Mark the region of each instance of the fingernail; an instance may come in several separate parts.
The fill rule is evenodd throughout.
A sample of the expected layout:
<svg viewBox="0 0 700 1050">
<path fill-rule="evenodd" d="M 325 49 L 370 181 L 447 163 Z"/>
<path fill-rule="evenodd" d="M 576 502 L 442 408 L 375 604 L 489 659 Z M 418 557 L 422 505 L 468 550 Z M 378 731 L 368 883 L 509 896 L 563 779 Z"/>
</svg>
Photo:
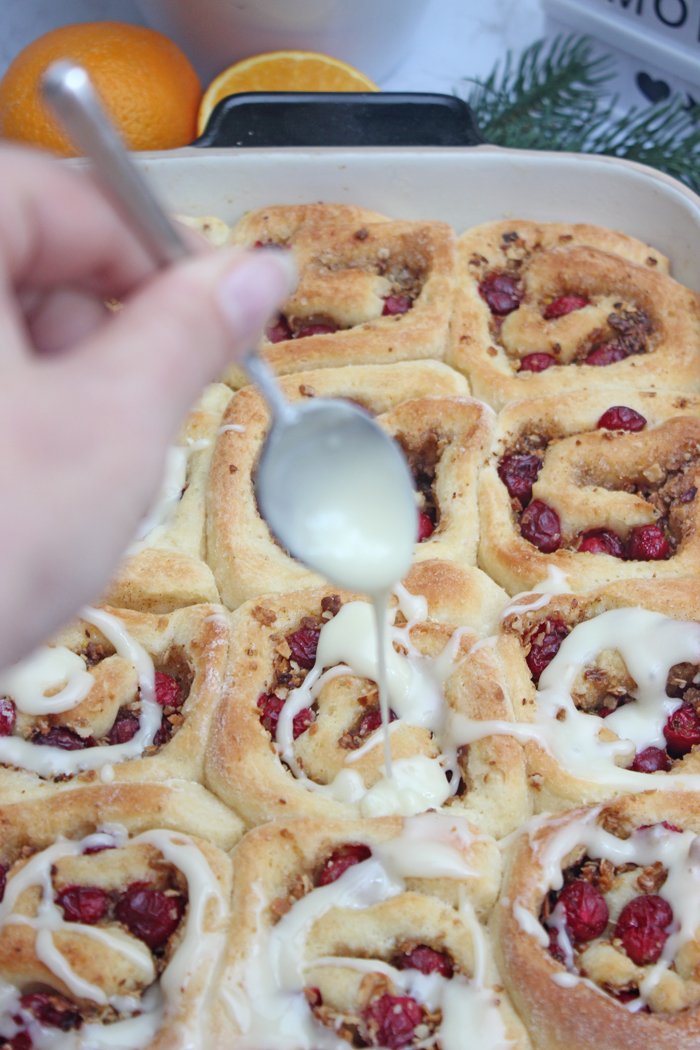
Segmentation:
<svg viewBox="0 0 700 1050">
<path fill-rule="evenodd" d="M 237 341 L 246 343 L 259 338 L 263 327 L 297 285 L 297 272 L 291 251 L 275 249 L 258 249 L 244 257 L 220 282 L 217 294 L 220 307 Z"/>
</svg>

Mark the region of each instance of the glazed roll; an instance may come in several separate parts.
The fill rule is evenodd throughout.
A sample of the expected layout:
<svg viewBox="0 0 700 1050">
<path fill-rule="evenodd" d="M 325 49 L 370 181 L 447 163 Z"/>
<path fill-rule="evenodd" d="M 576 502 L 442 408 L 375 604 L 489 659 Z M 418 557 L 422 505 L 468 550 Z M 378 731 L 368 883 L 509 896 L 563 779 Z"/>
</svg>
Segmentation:
<svg viewBox="0 0 700 1050">
<path fill-rule="evenodd" d="M 430 558 L 450 559 L 464 565 L 475 563 L 478 531 L 477 477 L 491 443 L 492 414 L 486 405 L 464 396 L 469 392 L 461 376 L 436 361 L 385 366 L 364 366 L 319 370 L 282 378 L 280 387 L 291 402 L 302 402 L 316 396 L 345 398 L 367 410 L 401 445 L 411 467 L 416 488 L 417 515 L 415 561 Z M 232 397 L 215 449 L 208 489 L 208 557 L 225 603 L 232 608 L 254 595 L 322 583 L 321 578 L 290 557 L 274 538 L 258 509 L 254 487 L 257 463 L 269 425 L 269 414 L 262 397 L 250 386 Z"/>
<path fill-rule="evenodd" d="M 547 810 L 614 797 L 619 794 L 654 789 L 700 791 L 700 588 L 695 577 L 666 583 L 633 580 L 580 595 L 533 596 L 515 599 L 506 615 L 498 647 L 518 727 L 518 736 L 525 745 L 536 809 Z M 501 731 L 512 735 L 512 727 L 506 723 Z"/>
<path fill-rule="evenodd" d="M 466 232 L 459 240 L 457 293 L 449 362 L 467 374 L 475 394 L 498 408 L 510 400 L 564 393 L 584 386 L 598 388 L 616 384 L 638 389 L 697 391 L 700 387 L 700 297 L 668 277 L 666 259 L 640 241 L 615 232 L 588 225 L 542 224 L 511 220 L 477 227 Z"/>
<path fill-rule="evenodd" d="M 500 412 L 492 462 L 480 477 L 480 565 L 512 594 L 540 584 L 552 570 L 564 573 L 569 587 L 580 591 L 616 579 L 648 577 L 660 580 L 693 574 L 700 568 L 700 511 L 697 496 L 700 467 L 700 397 L 635 391 L 611 387 L 605 391 L 588 391 L 512 404 Z"/>
<path fill-rule="evenodd" d="M 455 273 L 455 234 L 445 223 L 389 221 L 374 213 L 333 205 L 274 206 L 247 214 L 233 230 L 231 241 L 248 247 L 276 246 L 293 252 L 299 273 L 299 286 L 267 329 L 259 351 L 279 374 L 346 364 L 377 364 L 425 358 L 441 359 L 445 357 L 452 307 Z M 236 388 L 246 381 L 239 368 L 230 370 L 225 379 Z"/>
<path fill-rule="evenodd" d="M 228 653 L 229 627 L 226 612 L 219 606 L 193 606 L 165 616 L 152 616 L 132 611 L 103 608 L 86 609 L 78 619 L 30 657 L 0 674 L 0 798 L 12 800 L 18 795 L 45 794 L 69 786 L 71 781 L 160 780 L 175 776 L 196 781 L 202 780 L 205 745 L 213 712 L 221 694 Z"/>
<path fill-rule="evenodd" d="M 362 815 L 410 814 L 443 807 L 468 817 L 490 834 L 501 835 L 513 829 L 529 812 L 523 753 L 518 742 L 503 736 L 482 739 L 466 748 L 462 736 L 476 720 L 511 718 L 491 643 L 466 626 L 472 617 L 484 617 L 478 570 L 460 571 L 448 565 L 426 562 L 410 575 L 389 615 L 386 655 L 388 680 L 388 739 L 382 727 L 373 609 L 367 600 L 321 588 L 261 597 L 240 607 L 232 617 L 233 643 L 225 694 L 213 722 L 206 768 L 206 784 L 251 825 L 290 815 L 352 819 Z"/>
<path fill-rule="evenodd" d="M 626 797 L 592 809 L 577 809 L 543 820 L 518 836 L 507 860 L 502 899 L 494 910 L 495 950 L 505 984 L 537 1050 L 588 1050 L 596 1045 L 611 1050 L 691 1048 L 700 1045 L 700 916 L 697 903 L 697 880 L 700 808 L 697 794 L 648 793 Z"/>
<path fill-rule="evenodd" d="M 178 443 L 168 449 L 161 488 L 150 511 L 140 524 L 137 534 L 104 597 L 105 603 L 121 608 L 134 608 L 145 612 L 166 613 L 187 605 L 220 600 L 211 568 L 205 563 L 205 488 L 213 449 L 224 408 L 231 396 L 229 388 L 219 383 L 208 387 L 188 417 Z"/>
<path fill-rule="evenodd" d="M 348 1047 L 430 1047 L 453 1050 L 472 1044 L 483 1050 L 523 1049 L 529 1045 L 521 1025 L 498 984 L 479 918 L 485 917 L 496 899 L 500 860 L 494 841 L 473 832 L 465 821 L 438 813 L 404 819 L 390 818 L 350 822 L 302 820 L 270 824 L 250 832 L 233 854 L 235 872 L 233 910 L 236 918 L 221 983 L 218 1045 L 275 1050 L 341 1050 Z"/>
<path fill-rule="evenodd" d="M 215 978 L 226 944 L 230 920 L 231 860 L 226 852 L 238 839 L 237 825 L 225 808 L 198 786 L 174 781 L 170 785 L 142 784 L 80 788 L 50 798 L 0 807 L 0 1039 L 7 1048 L 73 1050 L 124 1047 L 134 1050 L 206 1045 Z"/>
</svg>

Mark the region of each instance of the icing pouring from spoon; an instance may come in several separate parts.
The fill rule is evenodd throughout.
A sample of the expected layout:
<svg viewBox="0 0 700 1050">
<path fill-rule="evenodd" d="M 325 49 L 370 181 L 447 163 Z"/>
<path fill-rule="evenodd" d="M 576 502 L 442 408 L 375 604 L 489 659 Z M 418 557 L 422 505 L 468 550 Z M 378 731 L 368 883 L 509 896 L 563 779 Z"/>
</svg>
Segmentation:
<svg viewBox="0 0 700 1050">
<path fill-rule="evenodd" d="M 416 506 L 410 470 L 397 445 L 361 408 L 342 400 L 314 399 L 299 406 L 286 403 L 269 367 L 252 351 L 242 362 L 251 380 L 259 386 L 271 409 L 272 425 L 256 470 L 256 491 L 260 508 L 277 539 L 297 558 L 339 586 L 369 594 L 381 608 L 385 606 L 390 590 L 410 568 L 416 533 Z M 81 152 L 92 161 L 94 172 L 104 190 L 159 266 L 172 265 L 190 253 L 189 245 L 151 191 L 103 109 L 85 70 L 69 61 L 59 61 L 48 69 L 43 82 L 44 96 Z"/>
</svg>

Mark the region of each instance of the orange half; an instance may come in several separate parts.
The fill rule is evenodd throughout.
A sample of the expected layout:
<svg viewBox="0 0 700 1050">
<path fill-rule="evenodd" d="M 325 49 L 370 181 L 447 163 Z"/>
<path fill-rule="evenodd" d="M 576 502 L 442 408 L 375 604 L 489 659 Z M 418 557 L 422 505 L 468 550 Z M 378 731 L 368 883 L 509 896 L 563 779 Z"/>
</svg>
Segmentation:
<svg viewBox="0 0 700 1050">
<path fill-rule="evenodd" d="M 345 92 L 379 91 L 378 86 L 364 74 L 347 63 L 322 53 L 290 50 L 264 53 L 247 58 L 229 67 L 217 76 L 204 93 L 198 113 L 198 134 L 202 134 L 210 116 L 217 103 L 227 96 L 238 93 L 260 91 Z"/>
</svg>

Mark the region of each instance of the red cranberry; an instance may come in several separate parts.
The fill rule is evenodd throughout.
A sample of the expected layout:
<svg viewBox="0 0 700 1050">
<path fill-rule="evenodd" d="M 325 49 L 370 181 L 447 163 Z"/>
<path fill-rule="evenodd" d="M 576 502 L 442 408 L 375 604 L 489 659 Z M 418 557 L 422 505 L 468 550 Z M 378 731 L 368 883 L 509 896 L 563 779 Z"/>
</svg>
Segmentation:
<svg viewBox="0 0 700 1050">
<path fill-rule="evenodd" d="M 606 366 L 624 359 L 628 356 L 626 350 L 620 344 L 601 344 L 590 351 L 585 359 L 584 363 L 588 365 L 597 366 Z"/>
<path fill-rule="evenodd" d="M 629 532 L 627 548 L 627 556 L 629 560 L 662 560 L 668 557 L 670 552 L 670 546 L 662 528 L 656 524 L 648 524 L 635 527 Z"/>
<path fill-rule="evenodd" d="M 291 651 L 291 657 L 301 668 L 310 669 L 314 666 L 320 633 L 320 628 L 307 628 L 303 627 L 285 637 Z"/>
<path fill-rule="evenodd" d="M 2 1046 L 10 1046 L 10 1050 L 32 1050 L 34 1044 L 29 1033 L 26 1030 L 18 1033 Z"/>
<path fill-rule="evenodd" d="M 522 506 L 526 505 L 532 497 L 532 488 L 541 467 L 541 461 L 537 455 L 526 453 L 508 453 L 500 462 L 498 468 L 498 475 L 506 487 L 511 498 L 519 500 Z"/>
<path fill-rule="evenodd" d="M 283 315 L 279 315 L 277 319 L 269 324 L 265 330 L 265 335 L 268 340 L 273 343 L 277 343 L 288 340 L 292 338 L 292 331 L 286 319 Z"/>
<path fill-rule="evenodd" d="M 293 737 L 295 740 L 306 731 L 315 720 L 315 713 L 311 707 L 305 707 L 293 717 Z"/>
<path fill-rule="evenodd" d="M 566 957 L 559 943 L 558 935 L 558 931 L 551 927 L 548 931 L 549 942 L 548 947 L 549 954 L 563 965 L 566 965 Z"/>
<path fill-rule="evenodd" d="M 423 1015 L 422 1009 L 415 999 L 407 996 L 396 996 L 385 994 L 370 1002 L 363 1012 L 362 1017 L 370 1031 L 371 1045 L 396 1050 L 405 1046 L 412 1042 L 416 1026 L 421 1023 Z"/>
<path fill-rule="evenodd" d="M 371 855 L 371 851 L 369 847 L 363 844 L 345 844 L 336 848 L 324 861 L 319 875 L 317 879 L 317 886 L 324 886 L 335 881 L 350 867 L 367 860 Z"/>
<path fill-rule="evenodd" d="M 138 731 L 140 726 L 139 717 L 134 713 L 124 708 L 120 708 L 108 735 L 108 741 L 110 745 L 115 745 L 125 743 L 133 738 Z"/>
<path fill-rule="evenodd" d="M 540 500 L 533 500 L 523 512 L 520 525 L 522 536 L 544 553 L 551 553 L 559 548 L 561 541 L 560 519 L 556 511 Z"/>
<path fill-rule="evenodd" d="M 23 994 L 20 999 L 20 1004 L 22 1008 L 32 1013 L 41 1024 L 67 1031 L 81 1026 L 82 1018 L 75 1005 L 65 998 L 55 993 L 47 994 L 38 992 Z"/>
<path fill-rule="evenodd" d="M 309 337 L 321 334 L 333 334 L 338 330 L 338 326 L 333 323 L 309 323 L 300 327 L 295 334 L 295 338 L 302 338 Z"/>
<path fill-rule="evenodd" d="M 637 829 L 637 831 L 649 830 L 660 826 L 674 833 L 683 833 L 683 829 L 665 820 L 660 823 L 640 825 Z"/>
<path fill-rule="evenodd" d="M 642 414 L 631 408 L 624 406 L 613 406 L 603 413 L 597 424 L 597 429 L 620 430 L 634 432 L 640 431 L 645 428 L 647 421 Z"/>
<path fill-rule="evenodd" d="M 564 911 L 567 931 L 574 942 L 589 942 L 600 936 L 605 929 L 609 916 L 607 904 L 602 894 L 588 881 L 581 879 L 575 879 L 563 887 L 558 899 Z"/>
<path fill-rule="evenodd" d="M 693 706 L 684 702 L 679 708 L 670 715 L 663 730 L 669 752 L 674 757 L 681 757 L 691 751 L 694 745 L 700 744 L 700 717 Z"/>
<path fill-rule="evenodd" d="M 43 746 L 51 746 L 70 751 L 82 749 L 94 746 L 94 741 L 92 737 L 82 738 L 72 730 L 66 727 L 59 726 L 53 727 L 44 735 L 38 734 L 32 738 L 32 743 Z"/>
<path fill-rule="evenodd" d="M 548 304 L 543 313 L 544 320 L 549 320 L 558 318 L 583 308 L 589 304 L 589 300 L 582 296 L 575 294 L 569 294 L 558 297 Z"/>
<path fill-rule="evenodd" d="M 132 884 L 120 895 L 115 907 L 115 918 L 127 927 L 132 934 L 140 939 L 154 950 L 164 945 L 180 923 L 185 907 L 185 899 L 179 895 L 168 895 L 151 887 L 147 883 L 137 882 Z"/>
<path fill-rule="evenodd" d="M 179 708 L 184 703 L 184 697 L 183 692 L 179 682 L 170 675 L 157 671 L 155 674 L 155 700 L 160 706 L 165 707 Z"/>
<path fill-rule="evenodd" d="M 261 694 L 257 702 L 258 707 L 261 711 L 260 722 L 273 738 L 276 737 L 279 715 L 285 703 L 282 699 L 273 694 Z M 306 731 L 315 718 L 312 708 L 308 707 L 298 712 L 293 719 L 293 738 L 297 739 L 302 733 Z"/>
<path fill-rule="evenodd" d="M 391 316 L 404 314 L 412 308 L 412 301 L 410 297 L 406 295 L 389 295 L 384 299 L 383 315 L 387 316 Z"/>
<path fill-rule="evenodd" d="M 520 372 L 527 371 L 535 373 L 541 373 L 557 363 L 555 357 L 547 353 L 541 352 L 536 352 L 526 355 L 521 359 L 519 367 Z"/>
<path fill-rule="evenodd" d="M 109 908 L 109 897 L 105 890 L 98 887 L 74 885 L 63 888 L 56 896 L 56 903 L 63 909 L 65 921 L 90 925 L 95 925 L 106 915 Z"/>
<path fill-rule="evenodd" d="M 622 559 L 626 555 L 622 539 L 613 531 L 605 529 L 594 529 L 581 534 L 578 548 L 579 552 L 604 553 Z"/>
<path fill-rule="evenodd" d="M 673 920 L 673 910 L 665 899 L 655 894 L 646 894 L 634 898 L 621 911 L 615 930 L 614 936 L 622 941 L 623 948 L 631 960 L 639 966 L 655 963 L 659 958 L 669 934 L 668 928 Z"/>
<path fill-rule="evenodd" d="M 381 727 L 382 723 L 381 710 L 377 707 L 366 711 L 361 717 L 357 725 L 355 732 L 358 737 L 365 738 Z"/>
<path fill-rule="evenodd" d="M 644 773 L 652 773 L 658 771 L 668 772 L 671 767 L 671 762 L 667 753 L 664 749 L 658 748 L 653 746 L 649 746 L 636 754 L 632 763 L 628 768 L 633 771 Z"/>
<path fill-rule="evenodd" d="M 430 537 L 435 529 L 431 517 L 427 512 L 422 511 L 418 513 L 418 527 L 417 542 L 422 542 Z"/>
<path fill-rule="evenodd" d="M 419 945 L 408 952 L 403 953 L 392 960 L 392 964 L 399 969 L 415 969 L 424 974 L 437 973 L 446 978 L 452 978 L 454 970 L 453 961 L 448 954 L 438 951 L 425 945 Z"/>
<path fill-rule="evenodd" d="M 523 293 L 515 276 L 504 272 L 492 271 L 481 280 L 478 286 L 479 294 L 487 303 L 492 313 L 501 316 L 507 315 L 518 308 L 523 298 Z"/>
<path fill-rule="evenodd" d="M 568 625 L 559 620 L 546 620 L 534 632 L 537 639 L 543 630 L 544 634 L 539 641 L 534 641 L 526 658 L 527 665 L 536 684 L 542 673 L 556 655 L 563 641 L 569 633 Z"/>
<path fill-rule="evenodd" d="M 0 697 L 0 736 L 7 736 L 11 735 L 15 725 L 16 719 L 16 708 L 14 702 L 10 699 L 6 697 Z"/>
<path fill-rule="evenodd" d="M 309 1005 L 312 1009 L 317 1008 L 323 1005 L 323 999 L 321 991 L 318 987 L 310 986 L 304 987 L 304 995 Z"/>
</svg>

